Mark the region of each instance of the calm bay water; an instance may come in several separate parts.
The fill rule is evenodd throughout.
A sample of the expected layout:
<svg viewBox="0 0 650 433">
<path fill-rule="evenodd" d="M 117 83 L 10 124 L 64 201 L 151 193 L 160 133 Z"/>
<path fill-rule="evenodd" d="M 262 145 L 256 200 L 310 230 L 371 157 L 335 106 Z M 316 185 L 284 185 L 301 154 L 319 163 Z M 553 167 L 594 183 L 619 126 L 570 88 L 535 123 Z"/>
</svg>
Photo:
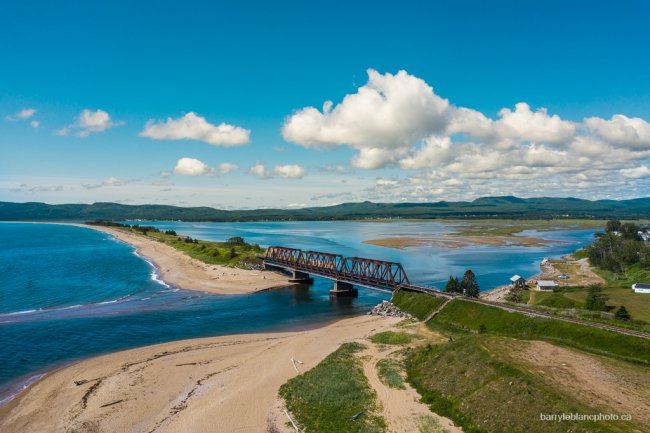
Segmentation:
<svg viewBox="0 0 650 433">
<path fill-rule="evenodd" d="M 179 290 L 160 281 L 153 266 L 135 254 L 133 248 L 114 240 L 108 235 L 84 228 L 46 224 L 2 223 L 0 227 L 0 391 L 0 401 L 46 369 L 77 359 L 118 350 L 179 339 L 236 333 L 305 328 L 340 318 L 364 313 L 389 295 L 385 293 L 361 288 L 358 299 L 330 300 L 331 281 L 318 279 L 311 288 L 285 288 L 251 295 L 235 296 L 218 296 L 199 292 Z M 516 247 L 472 247 L 456 249 L 425 247 L 397 250 L 363 244 L 363 240 L 394 236 L 447 233 L 451 228 L 444 222 L 342 222 L 196 223 L 158 222 L 149 224 L 201 239 L 222 240 L 237 235 L 263 246 L 281 245 L 402 262 L 412 282 L 441 286 L 450 274 L 459 275 L 470 266 L 477 275 L 479 283 L 484 289 L 502 285 L 514 273 L 527 276 L 536 273 L 542 258 L 563 255 L 591 242 L 594 230 L 544 232 L 539 236 L 564 242 L 540 248 Z"/>
</svg>

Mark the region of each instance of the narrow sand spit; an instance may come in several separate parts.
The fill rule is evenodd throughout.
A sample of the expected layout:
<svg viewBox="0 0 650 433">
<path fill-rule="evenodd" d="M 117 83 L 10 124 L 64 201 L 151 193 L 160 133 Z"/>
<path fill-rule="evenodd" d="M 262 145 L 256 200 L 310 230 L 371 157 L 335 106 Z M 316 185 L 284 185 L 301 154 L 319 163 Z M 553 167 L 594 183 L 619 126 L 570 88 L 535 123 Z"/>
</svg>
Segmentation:
<svg viewBox="0 0 650 433">
<path fill-rule="evenodd" d="M 302 332 L 239 335 L 179 341 L 106 355 L 78 363 L 48 375 L 0 410 L 0 432 L 122 432 L 145 433 L 161 432 L 188 433 L 219 432 L 258 433 L 267 431 L 270 422 L 282 428 L 286 420 L 277 418 L 277 393 L 280 386 L 297 373 L 290 358 L 302 361 L 298 368 L 301 373 L 313 367 L 344 342 L 363 340 L 373 333 L 387 330 L 400 319 L 363 316 L 344 320 L 321 328 Z"/>
<path fill-rule="evenodd" d="M 267 271 L 255 271 L 207 264 L 190 257 L 170 246 L 137 234 L 128 233 L 114 228 L 79 224 L 68 224 L 108 233 L 121 241 L 136 247 L 139 254 L 150 260 L 158 269 L 163 280 L 183 289 L 227 295 L 238 294 L 246 294 L 289 285 L 287 277 L 281 274 Z"/>
</svg>

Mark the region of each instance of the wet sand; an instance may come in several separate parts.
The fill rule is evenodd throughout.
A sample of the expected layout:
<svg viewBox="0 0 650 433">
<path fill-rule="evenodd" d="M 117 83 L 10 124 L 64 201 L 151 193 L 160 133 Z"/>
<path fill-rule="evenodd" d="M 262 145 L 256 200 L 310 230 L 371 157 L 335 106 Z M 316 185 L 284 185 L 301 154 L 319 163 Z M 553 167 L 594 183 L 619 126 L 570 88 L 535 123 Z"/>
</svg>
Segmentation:
<svg viewBox="0 0 650 433">
<path fill-rule="evenodd" d="M 388 329 L 401 319 L 363 316 L 343 320 L 324 327 L 307 331 L 226 336 L 179 341 L 119 352 L 86 360 L 49 374 L 0 410 L 0 432 L 132 432 L 136 433 L 169 432 L 185 433 L 214 431 L 219 432 L 258 433 L 266 431 L 271 424 L 279 431 L 286 431 L 286 421 L 277 393 L 280 386 L 292 377 L 313 367 L 344 342 L 365 340 L 370 334 Z M 303 362 L 294 368 L 292 358 Z"/>
</svg>

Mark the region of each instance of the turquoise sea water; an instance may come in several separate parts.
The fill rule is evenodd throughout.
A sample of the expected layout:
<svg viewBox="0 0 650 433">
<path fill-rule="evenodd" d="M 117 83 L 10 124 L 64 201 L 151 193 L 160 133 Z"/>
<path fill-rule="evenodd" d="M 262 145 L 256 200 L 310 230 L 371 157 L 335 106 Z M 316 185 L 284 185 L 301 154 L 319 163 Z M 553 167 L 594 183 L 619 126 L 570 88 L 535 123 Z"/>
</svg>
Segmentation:
<svg viewBox="0 0 650 433">
<path fill-rule="evenodd" d="M 1 223 L 0 229 L 0 403 L 46 370 L 77 359 L 118 350 L 179 339 L 227 334 L 312 327 L 339 318 L 364 313 L 389 295 L 385 293 L 361 288 L 358 299 L 330 300 L 331 281 L 318 279 L 311 288 L 296 287 L 240 296 L 220 296 L 176 289 L 160 281 L 153 266 L 135 254 L 133 248 L 113 239 L 108 235 L 85 228 L 47 224 Z M 505 283 L 512 274 L 530 275 L 537 272 L 542 257 L 563 255 L 591 241 L 594 231 L 559 231 L 542 233 L 543 237 L 565 242 L 541 248 L 510 247 L 434 248 L 414 248 L 396 250 L 362 244 L 362 240 L 419 233 L 443 233 L 450 230 L 445 222 L 392 222 L 187 223 L 150 223 L 201 239 L 223 240 L 234 235 L 264 245 L 283 245 L 381 259 L 401 261 L 413 282 L 441 286 L 450 273 L 460 274 L 469 266 L 475 271 L 483 289 Z"/>
</svg>

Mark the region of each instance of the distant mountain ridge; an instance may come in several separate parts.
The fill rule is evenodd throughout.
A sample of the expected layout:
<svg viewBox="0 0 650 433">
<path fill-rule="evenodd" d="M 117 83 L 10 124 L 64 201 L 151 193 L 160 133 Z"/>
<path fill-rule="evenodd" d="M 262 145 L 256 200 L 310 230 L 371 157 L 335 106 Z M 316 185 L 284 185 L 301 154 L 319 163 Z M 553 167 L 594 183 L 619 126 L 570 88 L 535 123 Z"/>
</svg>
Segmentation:
<svg viewBox="0 0 650 433">
<path fill-rule="evenodd" d="M 518 218 L 650 218 L 650 198 L 641 198 L 626 200 L 599 200 L 595 201 L 573 198 L 556 198 L 544 197 L 527 199 L 509 196 L 479 198 L 473 201 L 417 203 L 381 203 L 365 202 L 347 203 L 331 206 L 288 209 L 222 210 L 209 207 L 182 207 L 163 205 L 127 205 L 114 203 L 72 204 L 53 205 L 37 202 L 18 203 L 10 202 L 0 202 L 0 221 L 34 221 L 93 220 L 97 219 L 112 220 L 137 220 L 230 221 L 246 221 L 335 220 L 394 218 L 427 219 L 444 218 L 470 219 L 485 218 Z"/>
</svg>

